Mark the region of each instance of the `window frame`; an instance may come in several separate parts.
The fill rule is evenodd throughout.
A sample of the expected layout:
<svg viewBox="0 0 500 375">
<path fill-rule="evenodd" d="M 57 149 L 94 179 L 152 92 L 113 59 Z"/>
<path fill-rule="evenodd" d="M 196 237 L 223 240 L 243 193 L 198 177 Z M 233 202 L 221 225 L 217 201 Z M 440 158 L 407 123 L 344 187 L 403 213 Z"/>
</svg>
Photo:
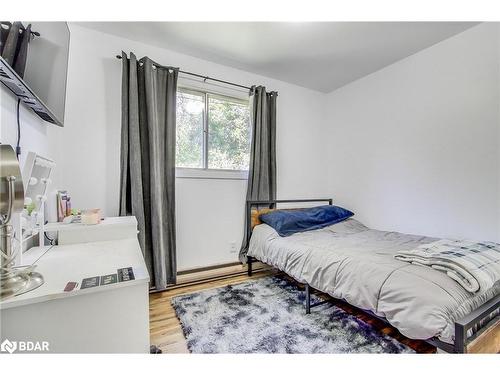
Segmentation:
<svg viewBox="0 0 500 375">
<path fill-rule="evenodd" d="M 176 178 L 192 178 L 215 179 L 230 179 L 237 180 L 248 179 L 248 169 L 244 170 L 238 169 L 224 169 L 208 168 L 208 161 L 209 133 L 209 98 L 217 98 L 238 104 L 242 104 L 249 107 L 249 99 L 244 99 L 241 97 L 232 96 L 215 91 L 189 87 L 182 85 L 178 85 L 177 92 L 195 95 L 203 97 L 204 106 L 203 111 L 203 128 L 202 157 L 202 163 L 203 167 L 178 167 L 176 164 Z"/>
</svg>

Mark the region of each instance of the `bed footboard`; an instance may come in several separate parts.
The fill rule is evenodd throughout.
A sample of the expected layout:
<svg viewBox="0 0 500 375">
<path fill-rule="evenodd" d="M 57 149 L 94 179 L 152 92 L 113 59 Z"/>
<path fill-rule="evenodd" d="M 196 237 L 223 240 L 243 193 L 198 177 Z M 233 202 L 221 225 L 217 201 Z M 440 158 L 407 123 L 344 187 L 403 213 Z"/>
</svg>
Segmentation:
<svg viewBox="0 0 500 375">
<path fill-rule="evenodd" d="M 449 353 L 500 353 L 500 316 L 498 315 L 492 319 L 471 336 L 468 336 L 467 332 L 474 327 L 478 325 L 493 312 L 500 308 L 500 294 L 484 304 L 470 314 L 455 323 L 455 340 L 453 345 L 442 341 L 435 337 L 429 339 L 425 341 L 434 346 Z M 311 308 L 321 305 L 328 302 L 333 302 L 337 300 L 333 296 L 330 300 L 325 300 L 311 305 L 311 287 L 305 283 L 305 313 L 310 314 Z M 373 317 L 386 323 L 390 324 L 386 319 L 377 315 L 371 311 L 362 309 L 364 312 Z"/>
<path fill-rule="evenodd" d="M 500 315 L 494 317 L 470 337 L 468 335 L 468 331 L 480 323 L 496 310 L 500 308 L 500 295 L 498 295 L 484 304 L 470 314 L 455 323 L 455 337 L 454 350 L 456 353 L 479 352 L 486 350 L 489 352 L 500 352 Z"/>
</svg>

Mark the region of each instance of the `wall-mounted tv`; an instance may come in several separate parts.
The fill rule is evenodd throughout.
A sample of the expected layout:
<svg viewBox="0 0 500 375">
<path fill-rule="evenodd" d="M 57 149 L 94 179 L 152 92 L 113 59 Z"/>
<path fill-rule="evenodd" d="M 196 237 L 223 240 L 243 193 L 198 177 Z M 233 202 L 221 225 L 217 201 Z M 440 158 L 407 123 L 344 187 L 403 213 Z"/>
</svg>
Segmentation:
<svg viewBox="0 0 500 375">
<path fill-rule="evenodd" d="M 64 120 L 67 74 L 70 36 L 70 32 L 66 22 L 13 22 L 1 21 L 1 37 L 0 80 L 25 104 L 46 121 L 63 126 Z M 29 35 L 28 49 L 23 55 L 22 34 Z M 22 67 L 16 66 L 15 56 L 22 60 Z M 17 32 L 19 35 L 14 53 L 13 45 Z M 16 33 L 14 37 L 8 34 L 13 31 Z"/>
</svg>

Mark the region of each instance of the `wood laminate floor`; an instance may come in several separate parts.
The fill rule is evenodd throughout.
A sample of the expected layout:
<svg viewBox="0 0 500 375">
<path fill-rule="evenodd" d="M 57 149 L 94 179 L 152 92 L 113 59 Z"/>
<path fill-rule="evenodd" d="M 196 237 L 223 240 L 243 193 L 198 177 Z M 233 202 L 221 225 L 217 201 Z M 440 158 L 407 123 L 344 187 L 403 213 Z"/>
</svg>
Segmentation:
<svg viewBox="0 0 500 375">
<path fill-rule="evenodd" d="M 195 284 L 177 287 L 166 291 L 150 294 L 150 339 L 151 345 L 155 345 L 162 350 L 163 353 L 189 353 L 179 320 L 177 318 L 171 303 L 171 298 L 175 296 L 239 283 L 249 280 L 271 275 L 277 271 L 265 270 L 254 274 L 251 278 L 246 275 L 228 276 L 222 279 Z M 339 303 L 337 305 L 348 312 L 369 323 L 382 332 L 395 338 L 409 346 L 420 353 L 435 353 L 435 348 L 425 342 L 417 340 L 411 340 L 403 336 L 395 329 L 389 325 L 375 319 L 363 312 L 346 304 Z"/>
</svg>

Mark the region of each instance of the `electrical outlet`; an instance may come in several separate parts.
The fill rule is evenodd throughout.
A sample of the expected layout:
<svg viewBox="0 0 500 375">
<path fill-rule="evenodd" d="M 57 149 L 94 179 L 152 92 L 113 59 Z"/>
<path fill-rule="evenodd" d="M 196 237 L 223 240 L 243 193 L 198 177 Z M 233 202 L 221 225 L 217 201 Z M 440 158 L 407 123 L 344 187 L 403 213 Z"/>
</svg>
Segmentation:
<svg viewBox="0 0 500 375">
<path fill-rule="evenodd" d="M 236 253 L 237 251 L 236 246 L 236 242 L 230 242 L 229 245 L 230 249 L 229 252 L 232 253 Z"/>
</svg>

